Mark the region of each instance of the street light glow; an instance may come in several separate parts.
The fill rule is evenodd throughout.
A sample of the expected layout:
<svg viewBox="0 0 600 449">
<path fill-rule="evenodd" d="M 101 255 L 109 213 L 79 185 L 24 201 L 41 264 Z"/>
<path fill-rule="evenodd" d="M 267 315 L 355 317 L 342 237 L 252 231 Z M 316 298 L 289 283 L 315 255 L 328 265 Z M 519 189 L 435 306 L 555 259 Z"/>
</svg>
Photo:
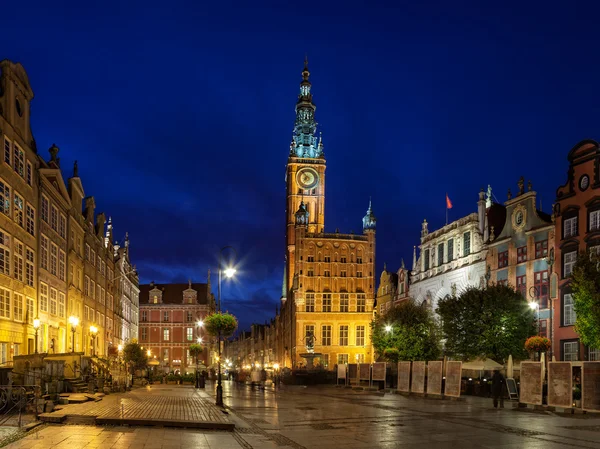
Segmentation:
<svg viewBox="0 0 600 449">
<path fill-rule="evenodd" d="M 198 343 L 202 343 L 202 338 L 200 337 L 198 337 L 197 340 Z"/>
<path fill-rule="evenodd" d="M 224 271 L 225 275 L 227 278 L 231 278 L 235 275 L 236 271 L 236 269 L 231 267 L 230 268 L 226 268 Z"/>
<path fill-rule="evenodd" d="M 530 301 L 529 306 L 532 310 L 535 310 L 537 307 L 537 303 L 533 302 L 531 302 Z"/>
<path fill-rule="evenodd" d="M 197 322 L 197 326 L 199 327 L 203 327 L 204 324 L 202 320 L 198 320 Z"/>
<path fill-rule="evenodd" d="M 33 325 L 34 329 L 39 329 L 41 324 L 40 319 L 37 318 L 33 320 Z"/>
<path fill-rule="evenodd" d="M 96 335 L 98 331 L 98 328 L 92 325 L 91 327 L 90 325 L 90 332 L 93 334 L 91 335 Z"/>
<path fill-rule="evenodd" d="M 118 346 L 118 350 L 120 353 L 123 349 L 123 345 L 119 344 Z"/>
<path fill-rule="evenodd" d="M 273 366 L 275 370 L 278 370 L 279 368 L 279 364 L 277 363 L 276 362 Z"/>
<path fill-rule="evenodd" d="M 71 326 L 75 327 L 79 325 L 79 318 L 75 316 L 70 316 L 68 321 L 71 325 Z"/>
<path fill-rule="evenodd" d="M 391 332 L 392 328 L 392 326 L 390 325 L 386 325 L 385 328 L 386 332 Z"/>
</svg>

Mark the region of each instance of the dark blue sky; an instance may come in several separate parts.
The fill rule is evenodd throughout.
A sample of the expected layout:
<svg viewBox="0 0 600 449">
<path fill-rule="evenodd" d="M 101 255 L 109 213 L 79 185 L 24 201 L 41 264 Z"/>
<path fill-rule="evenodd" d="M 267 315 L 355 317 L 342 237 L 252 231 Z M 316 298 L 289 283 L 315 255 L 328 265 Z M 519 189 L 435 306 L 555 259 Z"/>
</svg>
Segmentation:
<svg viewBox="0 0 600 449">
<path fill-rule="evenodd" d="M 419 243 L 420 224 L 425 217 L 433 230 L 444 224 L 445 191 L 454 203 L 451 220 L 475 211 L 478 191 L 489 183 L 501 202 L 521 175 L 531 180 L 548 212 L 558 186 L 565 181 L 568 150 L 583 138 L 600 138 L 599 8 L 577 1 L 577 7 L 528 2 L 482 5 L 490 2 L 387 2 L 293 2 L 98 2 L 94 7 L 82 2 L 13 2 L 3 5 L 0 56 L 23 63 L 36 96 L 32 108 L 32 129 L 42 155 L 53 142 L 58 144 L 63 168 L 70 177 L 73 160 L 78 159 L 86 194 L 95 196 L 98 209 L 112 216 L 117 236 L 130 232 L 133 258 L 144 282 L 203 281 L 210 266 L 215 271 L 219 246 L 235 245 L 242 262 L 237 284 L 224 286 L 223 306 L 238 315 L 243 326 L 272 317 L 280 294 L 284 251 L 285 169 L 304 54 L 308 52 L 317 120 L 323 133 L 327 163 L 326 229 L 359 232 L 370 195 L 378 219 L 377 266 L 397 269 L 402 257 L 410 266 L 413 246 Z"/>
</svg>

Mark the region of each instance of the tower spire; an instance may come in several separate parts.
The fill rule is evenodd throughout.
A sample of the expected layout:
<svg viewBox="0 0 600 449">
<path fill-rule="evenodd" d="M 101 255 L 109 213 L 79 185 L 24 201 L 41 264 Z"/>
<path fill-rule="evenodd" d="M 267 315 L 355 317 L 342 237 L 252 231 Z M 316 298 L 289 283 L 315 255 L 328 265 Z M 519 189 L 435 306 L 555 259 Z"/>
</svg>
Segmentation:
<svg viewBox="0 0 600 449">
<path fill-rule="evenodd" d="M 316 107 L 312 101 L 311 84 L 309 80 L 310 74 L 308 67 L 308 59 L 305 55 L 304 68 L 302 72 L 302 80 L 300 84 L 300 90 L 296 107 L 296 117 L 295 121 L 292 145 L 290 147 L 290 157 L 315 158 L 323 157 L 323 148 L 322 143 L 318 142 L 316 134 L 317 128 L 317 124 L 315 120 L 315 115 Z"/>
</svg>

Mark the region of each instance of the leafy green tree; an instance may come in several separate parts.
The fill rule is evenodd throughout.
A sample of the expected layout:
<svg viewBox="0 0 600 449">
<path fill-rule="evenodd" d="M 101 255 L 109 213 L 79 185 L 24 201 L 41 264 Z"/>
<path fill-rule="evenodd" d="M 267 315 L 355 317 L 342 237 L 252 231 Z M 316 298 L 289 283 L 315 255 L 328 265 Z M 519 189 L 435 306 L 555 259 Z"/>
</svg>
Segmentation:
<svg viewBox="0 0 600 449">
<path fill-rule="evenodd" d="M 147 357 L 146 353 L 136 341 L 132 341 L 125 346 L 123 350 L 123 357 L 125 362 L 135 370 L 140 370 L 146 368 L 147 364 Z"/>
<path fill-rule="evenodd" d="M 232 336 L 238 325 L 237 319 L 232 315 L 226 312 L 225 313 L 217 312 L 206 317 L 204 321 L 204 327 L 209 334 L 213 336 L 219 336 L 226 338 Z"/>
<path fill-rule="evenodd" d="M 438 330 L 432 313 L 428 307 L 417 305 L 412 301 L 406 301 L 391 309 L 383 315 L 377 317 L 371 324 L 373 346 L 378 357 L 383 357 L 390 361 L 404 360 L 408 361 L 421 360 L 434 360 L 440 357 L 440 343 Z"/>
<path fill-rule="evenodd" d="M 526 339 L 536 333 L 535 317 L 525 298 L 511 287 L 497 284 L 483 289 L 472 287 L 455 297 L 448 296 L 438 302 L 437 312 L 441 320 L 442 334 L 446 341 L 445 348 L 448 355 L 466 360 L 478 358 L 489 358 L 504 364 L 510 355 L 518 359 L 525 359 L 528 355 L 524 347 Z"/>
<path fill-rule="evenodd" d="M 196 363 L 198 363 L 200 355 L 201 355 L 204 349 L 202 345 L 197 343 L 194 343 L 190 345 L 189 349 L 190 355 L 191 355 L 196 358 Z"/>
<path fill-rule="evenodd" d="M 580 254 L 573 269 L 572 278 L 572 293 L 576 318 L 575 329 L 579 335 L 581 342 L 589 347 L 596 348 L 600 348 L 600 259 L 596 253 L 585 252 Z"/>
</svg>

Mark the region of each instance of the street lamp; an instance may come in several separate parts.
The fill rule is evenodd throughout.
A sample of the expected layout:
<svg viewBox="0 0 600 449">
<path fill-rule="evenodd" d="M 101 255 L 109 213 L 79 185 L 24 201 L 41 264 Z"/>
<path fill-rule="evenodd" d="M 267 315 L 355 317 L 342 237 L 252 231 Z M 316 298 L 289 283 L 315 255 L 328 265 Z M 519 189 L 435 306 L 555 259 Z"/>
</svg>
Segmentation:
<svg viewBox="0 0 600 449">
<path fill-rule="evenodd" d="M 92 342 L 92 357 L 96 356 L 95 355 L 95 340 L 98 332 L 98 328 L 92 325 L 90 327 L 90 331 Z"/>
<path fill-rule="evenodd" d="M 79 324 L 79 318 L 75 316 L 70 316 L 68 320 L 71 326 L 72 336 L 72 351 L 74 354 L 75 350 L 75 336 L 76 328 Z"/>
<path fill-rule="evenodd" d="M 200 388 L 199 375 L 198 376 L 199 362 L 199 354 L 200 353 L 196 352 L 195 357 L 196 361 L 195 380 L 195 388 Z M 196 324 L 198 328 L 198 334 L 197 343 L 200 344 L 202 343 L 202 338 L 200 335 L 200 330 L 203 326 L 204 324 L 202 320 L 198 320 Z"/>
<path fill-rule="evenodd" d="M 386 325 L 385 327 L 385 331 L 387 332 L 391 332 L 392 330 L 392 326 L 390 325 Z"/>
<path fill-rule="evenodd" d="M 38 352 L 38 331 L 40 327 L 40 322 L 39 318 L 35 318 L 33 321 L 33 325 L 35 332 L 35 354 L 39 353 Z"/>
<path fill-rule="evenodd" d="M 539 336 L 540 330 L 540 322 L 539 299 L 539 293 L 538 289 L 534 286 L 532 286 L 529 291 L 530 297 L 531 295 L 532 300 L 533 301 L 529 302 L 529 306 L 532 310 L 536 311 L 537 317 L 536 322 L 537 332 Z"/>
<path fill-rule="evenodd" d="M 230 248 L 235 254 L 237 259 L 237 251 L 231 246 L 225 246 L 220 249 L 219 255 L 218 278 L 218 312 L 221 313 L 221 291 L 222 271 L 224 271 L 226 278 L 231 278 L 235 275 L 236 269 L 230 266 L 223 270 L 222 260 L 223 251 Z M 217 357 L 218 365 L 217 389 L 216 406 L 223 406 L 223 394 L 221 380 L 221 356 L 221 333 L 219 329 L 218 340 L 218 359 Z"/>
</svg>

